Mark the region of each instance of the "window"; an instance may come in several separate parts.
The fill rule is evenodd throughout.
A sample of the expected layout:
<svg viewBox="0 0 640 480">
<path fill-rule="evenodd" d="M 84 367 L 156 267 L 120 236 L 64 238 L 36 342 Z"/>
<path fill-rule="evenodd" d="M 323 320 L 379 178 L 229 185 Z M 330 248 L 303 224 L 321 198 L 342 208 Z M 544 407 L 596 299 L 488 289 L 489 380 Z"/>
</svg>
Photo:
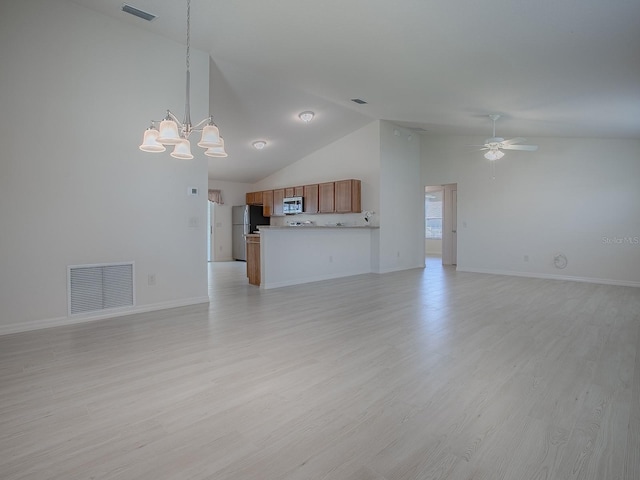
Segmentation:
<svg viewBox="0 0 640 480">
<path fill-rule="evenodd" d="M 443 192 L 441 189 L 436 191 L 427 191 L 425 194 L 425 224 L 426 228 L 425 233 L 425 238 L 430 239 L 442 239 L 442 214 Z"/>
</svg>

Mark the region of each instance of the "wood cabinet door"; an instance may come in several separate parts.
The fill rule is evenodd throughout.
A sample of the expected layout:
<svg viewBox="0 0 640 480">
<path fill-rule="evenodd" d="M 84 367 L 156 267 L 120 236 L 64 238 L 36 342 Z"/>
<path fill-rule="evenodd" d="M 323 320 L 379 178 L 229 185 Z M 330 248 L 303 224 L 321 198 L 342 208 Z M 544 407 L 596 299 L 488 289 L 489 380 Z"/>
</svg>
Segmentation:
<svg viewBox="0 0 640 480">
<path fill-rule="evenodd" d="M 273 210 L 273 190 L 265 191 L 261 192 L 262 196 L 263 216 L 268 217 L 272 216 Z"/>
<path fill-rule="evenodd" d="M 302 186 L 297 186 L 299 187 L 294 187 L 293 192 L 293 196 L 300 197 L 304 197 L 304 187 Z"/>
<path fill-rule="evenodd" d="M 254 203 L 254 192 L 249 192 L 247 193 L 246 194 L 246 204 L 249 205 L 253 205 Z"/>
<path fill-rule="evenodd" d="M 278 189 L 273 191 L 273 201 L 272 216 L 284 216 L 284 205 L 285 189 Z"/>
<path fill-rule="evenodd" d="M 293 197 L 294 195 L 294 188 L 292 187 L 287 187 L 289 188 L 285 188 L 285 192 L 284 196 L 287 197 Z"/>
<path fill-rule="evenodd" d="M 260 237 L 247 237 L 246 244 L 247 253 L 246 251 L 247 273 L 248 281 L 250 284 L 259 286 L 261 282 L 260 257 Z"/>
<path fill-rule="evenodd" d="M 303 207 L 304 213 L 318 213 L 318 192 L 319 188 L 317 183 L 313 185 L 307 185 L 303 187 Z"/>
<path fill-rule="evenodd" d="M 335 181 L 335 211 L 339 213 L 361 213 L 361 184 L 360 180 L 354 180 L 349 180 Z"/>
<path fill-rule="evenodd" d="M 319 213 L 333 213 L 335 210 L 335 182 L 328 182 L 319 184 L 318 205 L 318 209 Z"/>
</svg>

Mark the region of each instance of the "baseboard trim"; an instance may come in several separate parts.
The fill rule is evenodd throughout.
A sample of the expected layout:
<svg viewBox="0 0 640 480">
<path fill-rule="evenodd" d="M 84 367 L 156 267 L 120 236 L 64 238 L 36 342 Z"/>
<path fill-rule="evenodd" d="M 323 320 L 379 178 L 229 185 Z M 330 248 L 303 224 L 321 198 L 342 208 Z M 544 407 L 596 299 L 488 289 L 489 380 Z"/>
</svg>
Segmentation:
<svg viewBox="0 0 640 480">
<path fill-rule="evenodd" d="M 370 269 L 366 271 L 356 271 L 344 273 L 336 273 L 324 275 L 316 275 L 302 278 L 298 278 L 277 282 L 263 282 L 259 288 L 270 289 L 296 285 L 341 278 L 343 278 L 371 273 Z"/>
<path fill-rule="evenodd" d="M 199 304 L 209 303 L 209 296 L 202 296 L 147 305 L 135 306 L 130 308 L 114 309 L 107 312 L 100 312 L 100 314 L 85 314 L 75 315 L 71 317 L 61 317 L 39 320 L 30 321 L 6 325 L 0 325 L 0 335 L 5 335 L 61 326 L 65 326 L 130 315 L 168 309 Z"/>
<path fill-rule="evenodd" d="M 573 281 L 587 283 L 632 287 L 640 288 L 640 281 L 629 281 L 588 277 L 584 277 L 561 275 L 537 273 L 521 272 L 498 270 L 469 268 L 457 266 L 456 271 L 461 272 L 479 273 L 533 278 Z"/>
<path fill-rule="evenodd" d="M 425 263 L 413 266 L 401 266 L 382 269 L 381 269 L 374 273 L 382 274 L 409 270 L 416 269 L 424 269 L 425 267 Z"/>
</svg>

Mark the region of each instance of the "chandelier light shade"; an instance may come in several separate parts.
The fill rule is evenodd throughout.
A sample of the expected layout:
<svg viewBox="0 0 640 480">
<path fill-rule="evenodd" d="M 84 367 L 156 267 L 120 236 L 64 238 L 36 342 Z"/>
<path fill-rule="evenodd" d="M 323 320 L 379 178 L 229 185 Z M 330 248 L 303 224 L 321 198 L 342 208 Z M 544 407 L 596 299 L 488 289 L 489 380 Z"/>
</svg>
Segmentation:
<svg viewBox="0 0 640 480">
<path fill-rule="evenodd" d="M 223 158 L 228 156 L 224 148 L 224 141 L 222 137 L 220 137 L 220 139 L 221 145 L 219 146 L 209 148 L 204 152 L 207 156 L 215 158 Z"/>
<path fill-rule="evenodd" d="M 214 125 L 208 125 L 203 128 L 201 140 L 198 144 L 199 147 L 210 149 L 209 148 L 219 147 L 223 145 L 222 139 L 219 134 L 219 129 Z"/>
<path fill-rule="evenodd" d="M 165 146 L 176 145 L 170 156 L 180 159 L 190 159 L 194 158 L 190 150 L 190 143 L 188 139 L 193 132 L 202 132 L 202 136 L 198 146 L 206 149 L 205 154 L 214 157 L 226 157 L 227 153 L 224 149 L 224 143 L 220 135 L 218 127 L 214 124 L 212 115 L 192 126 L 190 115 L 190 7 L 191 0 L 187 0 L 186 87 L 185 114 L 182 123 L 169 109 L 163 121 L 151 120 L 151 126 L 144 133 L 143 141 L 139 148 L 146 152 L 162 152 L 166 150 Z"/>
<path fill-rule="evenodd" d="M 164 152 L 166 149 L 166 147 L 157 141 L 159 134 L 158 130 L 151 126 L 145 131 L 142 145 L 139 146 L 140 150 L 147 152 Z"/>
<path fill-rule="evenodd" d="M 167 118 L 160 123 L 159 135 L 158 136 L 157 141 L 165 145 L 177 145 L 181 140 L 177 124 L 173 119 Z"/>
<path fill-rule="evenodd" d="M 175 158 L 180 159 L 192 159 L 194 158 L 190 150 L 190 144 L 189 140 L 185 139 L 180 139 L 178 143 L 175 146 L 174 151 L 170 155 Z"/>
</svg>

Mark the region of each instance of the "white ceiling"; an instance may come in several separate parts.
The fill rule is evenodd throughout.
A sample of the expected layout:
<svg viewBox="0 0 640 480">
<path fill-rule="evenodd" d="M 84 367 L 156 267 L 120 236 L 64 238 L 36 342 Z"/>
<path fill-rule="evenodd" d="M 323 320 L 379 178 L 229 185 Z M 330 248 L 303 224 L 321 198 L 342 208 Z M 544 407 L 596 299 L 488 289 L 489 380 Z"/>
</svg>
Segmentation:
<svg viewBox="0 0 640 480">
<path fill-rule="evenodd" d="M 193 47 L 208 51 L 217 69 L 212 77 L 214 117 L 224 136 L 229 158 L 210 160 L 210 178 L 252 183 L 375 119 L 389 120 L 408 127 L 424 129 L 428 134 L 455 134 L 491 136 L 489 113 L 501 113 L 496 132 L 501 136 L 538 136 L 640 138 L 640 0 L 484 0 L 192 0 L 191 34 Z M 159 16 L 151 23 L 121 12 L 122 0 L 73 0 L 80 4 L 185 44 L 186 29 L 186 0 L 126 0 L 129 4 Z M 312 124 L 302 125 L 295 116 L 307 108 L 318 113 Z M 270 144 L 259 153 L 250 146 L 255 139 L 264 139 Z M 352 98 L 366 99 L 368 105 L 355 105 Z"/>
</svg>

